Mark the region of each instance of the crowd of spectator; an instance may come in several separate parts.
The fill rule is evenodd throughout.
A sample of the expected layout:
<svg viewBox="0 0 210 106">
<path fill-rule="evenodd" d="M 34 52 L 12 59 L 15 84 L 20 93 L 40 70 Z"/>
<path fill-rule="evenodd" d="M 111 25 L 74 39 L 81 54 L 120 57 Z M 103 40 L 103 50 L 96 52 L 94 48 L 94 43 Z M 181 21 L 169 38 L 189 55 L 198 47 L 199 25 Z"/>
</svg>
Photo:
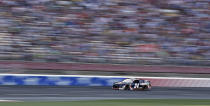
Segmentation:
<svg viewBox="0 0 210 106">
<path fill-rule="evenodd" d="M 210 0 L 0 0 L 0 59 L 5 60 L 45 61 L 68 62 L 84 62 L 133 63 L 141 63 L 142 60 L 147 61 L 163 61 L 169 59 L 200 60 L 210 60 Z"/>
</svg>

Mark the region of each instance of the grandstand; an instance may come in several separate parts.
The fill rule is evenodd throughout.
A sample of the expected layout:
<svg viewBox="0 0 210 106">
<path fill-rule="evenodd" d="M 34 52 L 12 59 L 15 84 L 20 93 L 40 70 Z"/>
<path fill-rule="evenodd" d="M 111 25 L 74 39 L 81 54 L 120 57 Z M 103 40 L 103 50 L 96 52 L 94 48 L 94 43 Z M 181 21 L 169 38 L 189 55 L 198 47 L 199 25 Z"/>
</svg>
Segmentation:
<svg viewBox="0 0 210 106">
<path fill-rule="evenodd" d="M 7 60 L 45 62 L 68 62 L 101 63 L 146 64 L 174 64 L 197 65 L 209 65 L 210 55 L 210 0 L 164 0 L 164 2 L 157 2 L 153 0 L 70 0 L 1 0 L 0 2 L 0 60 Z"/>
</svg>

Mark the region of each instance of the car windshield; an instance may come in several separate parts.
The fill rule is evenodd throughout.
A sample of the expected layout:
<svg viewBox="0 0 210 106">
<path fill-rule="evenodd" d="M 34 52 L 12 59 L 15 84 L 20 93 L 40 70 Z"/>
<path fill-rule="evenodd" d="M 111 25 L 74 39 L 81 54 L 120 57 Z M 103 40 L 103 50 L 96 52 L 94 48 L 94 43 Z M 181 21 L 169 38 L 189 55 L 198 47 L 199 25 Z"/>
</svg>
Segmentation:
<svg viewBox="0 0 210 106">
<path fill-rule="evenodd" d="M 131 79 L 126 79 L 121 82 L 131 83 L 134 81 Z"/>
</svg>

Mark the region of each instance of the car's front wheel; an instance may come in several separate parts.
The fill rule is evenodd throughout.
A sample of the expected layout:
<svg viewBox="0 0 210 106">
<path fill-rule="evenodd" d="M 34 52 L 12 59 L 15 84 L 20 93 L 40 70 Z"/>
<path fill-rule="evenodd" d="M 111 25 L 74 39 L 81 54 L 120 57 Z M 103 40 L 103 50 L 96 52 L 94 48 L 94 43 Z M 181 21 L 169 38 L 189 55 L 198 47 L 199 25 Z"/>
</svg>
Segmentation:
<svg viewBox="0 0 210 106">
<path fill-rule="evenodd" d="M 151 90 L 151 85 L 146 85 L 148 86 L 144 86 L 143 90 Z"/>
</svg>

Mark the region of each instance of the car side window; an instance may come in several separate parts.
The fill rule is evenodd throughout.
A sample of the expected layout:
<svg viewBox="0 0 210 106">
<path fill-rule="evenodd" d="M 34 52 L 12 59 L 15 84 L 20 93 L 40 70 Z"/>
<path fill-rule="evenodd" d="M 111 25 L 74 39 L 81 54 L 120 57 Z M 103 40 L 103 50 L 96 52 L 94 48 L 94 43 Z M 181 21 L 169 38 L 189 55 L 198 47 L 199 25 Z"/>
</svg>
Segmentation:
<svg viewBox="0 0 210 106">
<path fill-rule="evenodd" d="M 140 83 L 144 83 L 144 80 L 139 80 Z"/>
</svg>

